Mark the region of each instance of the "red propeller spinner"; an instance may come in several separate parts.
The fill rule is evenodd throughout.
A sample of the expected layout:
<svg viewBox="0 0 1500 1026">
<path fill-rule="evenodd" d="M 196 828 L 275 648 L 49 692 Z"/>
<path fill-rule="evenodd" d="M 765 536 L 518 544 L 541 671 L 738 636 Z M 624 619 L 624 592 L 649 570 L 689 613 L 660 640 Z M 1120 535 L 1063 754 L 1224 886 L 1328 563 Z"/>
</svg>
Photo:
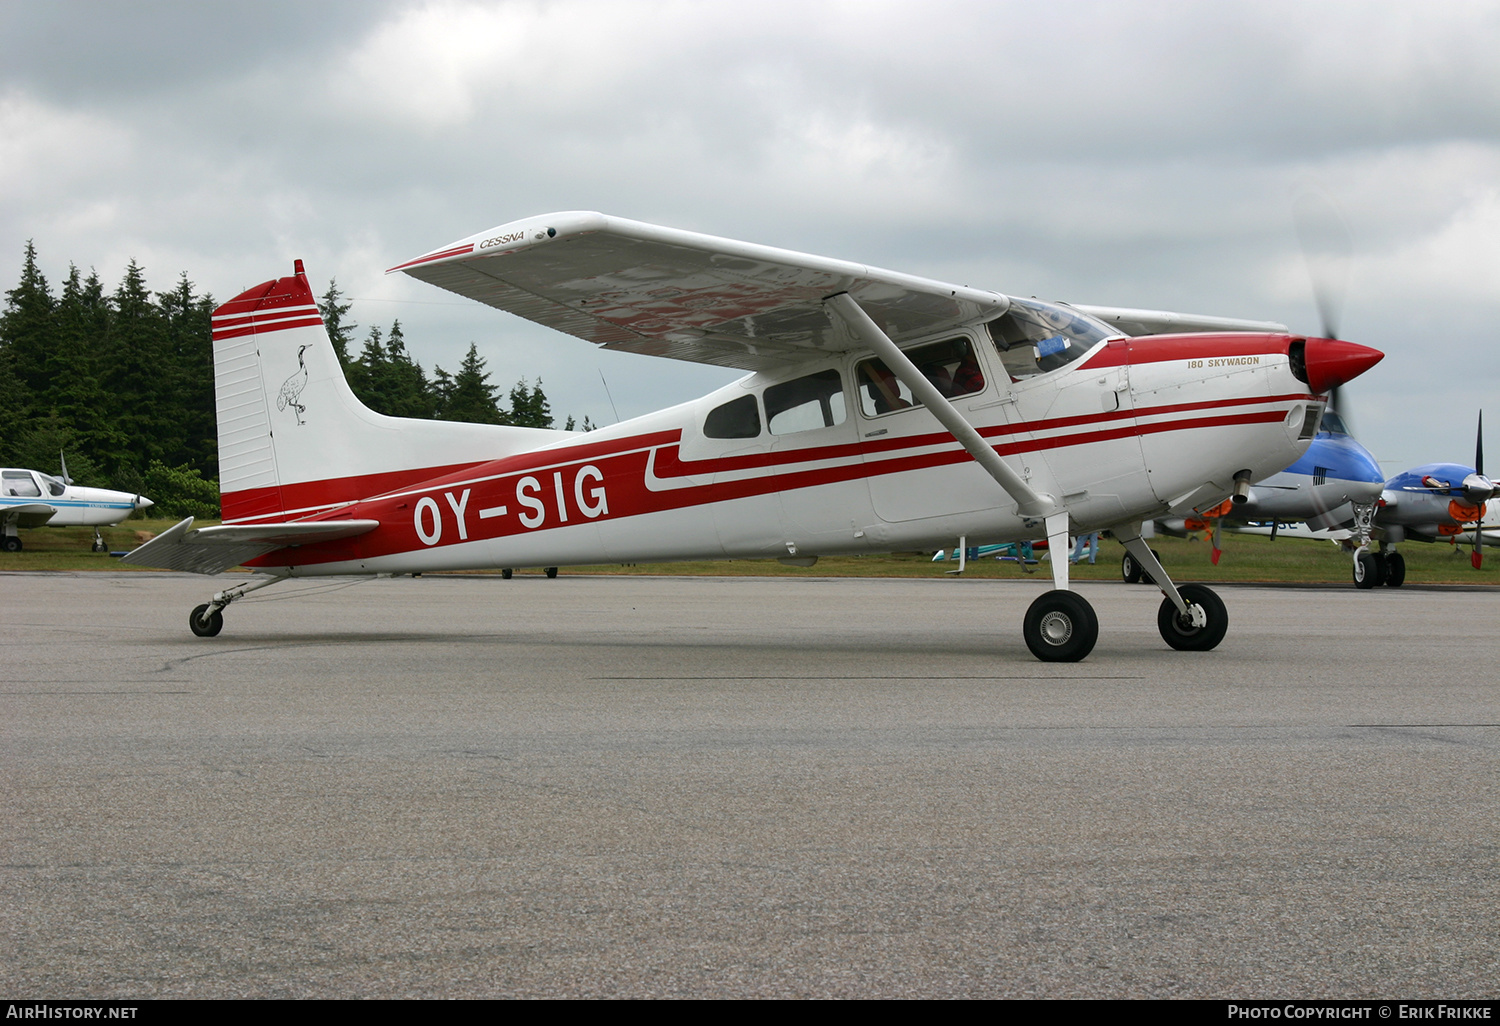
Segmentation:
<svg viewBox="0 0 1500 1026">
<path fill-rule="evenodd" d="M 1308 338 L 1304 343 L 1303 359 L 1307 384 L 1315 393 L 1324 393 L 1353 379 L 1368 370 L 1383 359 L 1384 353 L 1365 346 L 1336 339 Z"/>
</svg>

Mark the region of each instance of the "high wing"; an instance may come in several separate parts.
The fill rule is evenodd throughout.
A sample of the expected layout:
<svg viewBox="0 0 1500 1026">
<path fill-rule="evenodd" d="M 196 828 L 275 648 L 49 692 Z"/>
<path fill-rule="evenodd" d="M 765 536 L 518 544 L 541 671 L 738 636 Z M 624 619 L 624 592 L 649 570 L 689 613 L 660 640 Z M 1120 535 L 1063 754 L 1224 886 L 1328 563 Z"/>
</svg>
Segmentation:
<svg viewBox="0 0 1500 1026">
<path fill-rule="evenodd" d="M 1281 323 L 1162 311 L 1077 304 L 1068 304 L 1074 309 L 1119 328 L 1125 335 L 1138 336 L 1174 333 L 1235 331 L 1284 334 L 1288 332 L 1287 327 Z"/>
<path fill-rule="evenodd" d="M 58 512 L 54 506 L 39 502 L 28 502 L 28 503 L 0 506 L 0 518 L 8 521 L 13 519 L 16 527 L 29 529 L 44 526 Z"/>
<path fill-rule="evenodd" d="M 335 540 L 367 533 L 380 525 L 377 520 L 350 520 L 247 525 L 224 525 L 192 529 L 193 518 L 189 517 L 121 558 L 121 562 L 164 569 L 214 574 L 280 548 Z"/>
<path fill-rule="evenodd" d="M 608 348 L 748 370 L 771 370 L 818 355 L 863 347 L 823 309 L 824 298 L 847 291 L 896 343 L 1006 312 L 1010 301 L 1003 295 L 837 260 L 642 223 L 592 212 L 575 211 L 543 215 L 499 226 L 392 268 L 467 297 Z"/>
<path fill-rule="evenodd" d="M 772 370 L 816 355 L 863 348 L 822 306 L 825 298 L 846 291 L 897 344 L 965 323 L 1000 316 L 1010 306 L 1007 296 L 860 264 L 658 226 L 593 212 L 575 211 L 542 215 L 498 226 L 391 268 L 448 290 L 608 348 L 748 370 Z M 1278 323 L 1150 310 L 1073 305 L 1130 335 L 1204 331 L 1286 332 Z"/>
</svg>

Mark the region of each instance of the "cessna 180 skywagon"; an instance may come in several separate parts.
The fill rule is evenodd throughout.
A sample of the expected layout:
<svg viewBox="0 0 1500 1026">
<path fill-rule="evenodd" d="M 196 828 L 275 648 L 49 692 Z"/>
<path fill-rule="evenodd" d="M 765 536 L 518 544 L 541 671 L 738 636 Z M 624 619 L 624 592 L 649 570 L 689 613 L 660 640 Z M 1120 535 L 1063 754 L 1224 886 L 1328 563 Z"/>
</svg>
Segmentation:
<svg viewBox="0 0 1500 1026">
<path fill-rule="evenodd" d="M 344 381 L 303 270 L 244 292 L 213 317 L 223 525 L 195 530 L 186 519 L 125 558 L 134 563 L 213 574 L 243 562 L 261 576 L 220 592 L 189 615 L 195 634 L 217 635 L 229 602 L 287 577 L 771 556 L 808 566 L 820 555 L 935 548 L 961 536 L 980 542 L 1046 537 L 1057 552 L 1068 534 L 1109 528 L 1150 572 L 1165 594 L 1157 625 L 1172 648 L 1210 650 L 1225 636 L 1227 611 L 1209 588 L 1173 585 L 1139 535 L 1140 521 L 1216 502 L 1297 460 L 1315 433 L 1328 389 L 1372 367 L 1383 354 L 1351 343 L 1264 330 L 1259 322 L 1053 304 L 582 211 L 532 217 L 480 233 L 392 268 L 607 348 L 739 368 L 750 374 L 700 399 L 585 434 L 387 418 L 362 407 Z M 1067 561 L 1053 561 L 1053 588 L 1030 605 L 1022 630 L 1029 649 L 1042 660 L 1080 660 L 1094 648 L 1099 624 L 1090 604 L 1069 589 Z M 1179 333 L 1127 338 L 1118 321 Z"/>
</svg>

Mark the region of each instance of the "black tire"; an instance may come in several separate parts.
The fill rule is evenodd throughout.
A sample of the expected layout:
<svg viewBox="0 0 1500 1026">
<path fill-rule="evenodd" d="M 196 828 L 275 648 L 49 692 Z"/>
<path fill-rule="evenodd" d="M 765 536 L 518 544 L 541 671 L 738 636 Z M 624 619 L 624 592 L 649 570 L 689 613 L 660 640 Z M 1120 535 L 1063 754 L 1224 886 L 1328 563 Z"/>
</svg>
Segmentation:
<svg viewBox="0 0 1500 1026">
<path fill-rule="evenodd" d="M 215 637 L 221 632 L 223 625 L 222 610 L 216 609 L 209 615 L 209 604 L 204 604 L 195 608 L 190 615 L 189 623 L 191 631 L 198 637 Z"/>
<path fill-rule="evenodd" d="M 511 580 L 513 576 L 513 570 L 509 568 L 506 568 L 501 570 L 502 579 L 507 580 Z"/>
<path fill-rule="evenodd" d="M 1088 602 L 1073 592 L 1055 590 L 1044 593 L 1030 605 L 1023 623 L 1023 636 L 1032 654 L 1042 661 L 1075 662 L 1083 659 L 1092 651 L 1098 637 L 1098 622 L 1096 614 Z"/>
<path fill-rule="evenodd" d="M 1200 585 L 1183 585 L 1178 588 L 1179 593 L 1190 606 L 1200 606 L 1207 615 L 1207 623 L 1201 627 L 1194 627 L 1180 616 L 1170 598 L 1165 598 L 1158 612 L 1158 627 L 1162 637 L 1171 648 L 1186 651 L 1207 651 L 1216 647 L 1224 638 L 1228 624 L 1227 611 L 1221 599 L 1210 588 Z"/>
<path fill-rule="evenodd" d="M 1353 581 L 1357 589 L 1370 589 L 1376 586 L 1379 580 L 1378 564 L 1374 555 L 1368 552 L 1362 552 L 1356 558 L 1353 564 Z"/>
<path fill-rule="evenodd" d="M 19 536 L 5 536 L 0 546 L 7 552 L 11 553 L 23 551 L 23 544 Z"/>
<path fill-rule="evenodd" d="M 1406 570 L 1403 556 L 1398 552 L 1391 552 L 1386 555 L 1386 569 L 1385 584 L 1390 587 L 1399 588 L 1404 584 Z"/>
<path fill-rule="evenodd" d="M 555 579 L 558 575 L 558 567 L 548 567 L 544 569 L 547 579 Z"/>
<path fill-rule="evenodd" d="M 1121 570 L 1123 580 L 1127 583 L 1139 583 L 1142 576 L 1142 569 L 1140 565 L 1131 553 L 1127 552 L 1122 556 Z"/>
<path fill-rule="evenodd" d="M 91 551 L 95 553 L 103 553 L 108 551 L 107 543 L 99 542 L 93 542 L 91 545 Z"/>
</svg>

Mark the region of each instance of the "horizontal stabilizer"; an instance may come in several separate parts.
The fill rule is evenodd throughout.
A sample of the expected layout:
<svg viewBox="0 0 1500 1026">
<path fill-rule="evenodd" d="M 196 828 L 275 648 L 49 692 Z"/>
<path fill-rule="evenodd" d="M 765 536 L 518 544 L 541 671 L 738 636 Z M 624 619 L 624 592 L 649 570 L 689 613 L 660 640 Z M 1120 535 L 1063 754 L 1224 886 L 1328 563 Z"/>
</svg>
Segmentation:
<svg viewBox="0 0 1500 1026">
<path fill-rule="evenodd" d="M 243 525 L 224 525 L 193 529 L 193 518 L 189 517 L 122 557 L 122 562 L 157 568 L 207 574 L 215 574 L 280 548 L 335 540 L 367 533 L 380 525 L 376 520 L 351 520 Z"/>
</svg>

